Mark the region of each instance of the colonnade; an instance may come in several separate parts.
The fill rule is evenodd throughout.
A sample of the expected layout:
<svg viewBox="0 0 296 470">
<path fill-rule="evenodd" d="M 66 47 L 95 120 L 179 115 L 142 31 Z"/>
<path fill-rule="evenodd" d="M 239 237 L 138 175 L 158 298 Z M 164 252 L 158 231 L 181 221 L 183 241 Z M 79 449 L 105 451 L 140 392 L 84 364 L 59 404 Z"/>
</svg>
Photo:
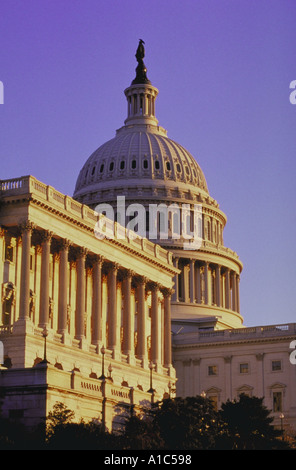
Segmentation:
<svg viewBox="0 0 296 470">
<path fill-rule="evenodd" d="M 57 333 L 65 336 L 69 335 L 68 316 L 69 290 L 69 261 L 74 259 L 76 270 L 75 339 L 83 342 L 86 338 L 86 304 L 89 299 L 86 287 L 86 270 L 90 268 L 92 277 L 91 302 L 91 318 L 87 319 L 91 324 L 91 334 L 90 343 L 99 347 L 105 345 L 112 353 L 114 358 L 121 360 L 123 354 L 127 357 L 128 362 L 134 358 L 141 359 L 143 367 L 148 366 L 148 360 L 152 361 L 156 367 L 161 366 L 170 367 L 172 363 L 171 350 L 171 297 L 172 291 L 157 283 L 115 263 L 97 254 L 89 252 L 86 248 L 74 246 L 69 240 L 55 238 L 52 232 L 40 231 L 41 249 L 39 327 L 44 328 L 49 325 L 49 317 L 50 255 L 53 245 L 59 260 L 58 277 L 58 306 Z M 34 226 L 28 221 L 20 227 L 22 243 L 20 299 L 19 321 L 30 319 L 30 254 L 32 242 L 32 234 Z M 148 335 L 150 340 L 151 346 L 148 351 Z M 148 298 L 151 298 L 151 304 L 148 305 Z M 108 287 L 103 290 L 103 284 Z M 120 288 L 120 296 L 117 295 Z"/>
<path fill-rule="evenodd" d="M 155 115 L 155 100 L 158 92 L 154 87 L 150 87 L 148 91 L 146 87 L 137 87 L 133 88 L 131 87 L 125 91 L 127 99 L 128 107 L 128 118 L 141 115 L 145 116 L 154 117 Z"/>
<path fill-rule="evenodd" d="M 219 264 L 206 261 L 175 257 L 174 260 L 175 266 L 181 270 L 180 274 L 175 277 L 175 291 L 173 295 L 172 300 L 176 302 L 183 302 L 210 305 L 232 310 L 239 313 L 240 309 L 239 302 L 239 283 L 240 277 L 237 272 Z"/>
</svg>

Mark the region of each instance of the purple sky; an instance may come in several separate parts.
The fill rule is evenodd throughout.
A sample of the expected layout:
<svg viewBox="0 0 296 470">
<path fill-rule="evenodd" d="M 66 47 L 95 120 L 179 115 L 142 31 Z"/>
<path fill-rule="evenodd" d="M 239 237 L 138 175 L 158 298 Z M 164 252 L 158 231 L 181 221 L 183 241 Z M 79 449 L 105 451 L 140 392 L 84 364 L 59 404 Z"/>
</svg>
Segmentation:
<svg viewBox="0 0 296 470">
<path fill-rule="evenodd" d="M 0 80 L 4 85 L 4 104 L 0 106 L 0 143 L 1 179 L 30 174 L 66 194 L 72 195 L 79 170 L 92 152 L 107 140 L 111 139 L 126 117 L 126 101 L 123 92 L 135 76 L 135 53 L 140 37 L 145 42 L 148 77 L 159 90 L 156 106 L 156 115 L 161 126 L 168 130 L 168 136 L 181 144 L 194 155 L 205 174 L 211 195 L 218 201 L 228 220 L 224 235 L 225 245 L 236 251 L 244 264 L 240 287 L 241 309 L 246 326 L 296 322 L 296 256 L 295 239 L 296 229 L 295 138 L 296 106 L 289 102 L 289 83 L 296 78 L 295 52 L 296 38 L 296 2 L 292 0 L 106 0 L 0 0 Z"/>
</svg>

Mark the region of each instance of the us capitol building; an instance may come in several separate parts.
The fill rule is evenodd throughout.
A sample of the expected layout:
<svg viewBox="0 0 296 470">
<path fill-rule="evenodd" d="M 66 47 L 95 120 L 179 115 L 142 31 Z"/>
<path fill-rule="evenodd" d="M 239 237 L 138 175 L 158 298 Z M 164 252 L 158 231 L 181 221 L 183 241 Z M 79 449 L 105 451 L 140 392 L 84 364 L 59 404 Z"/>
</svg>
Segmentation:
<svg viewBox="0 0 296 470">
<path fill-rule="evenodd" d="M 238 255 L 223 244 L 223 232 L 227 219 L 216 201 L 210 196 L 205 176 L 195 159 L 183 146 L 168 138 L 166 130 L 157 123 L 155 107 L 158 90 L 149 81 L 144 61 L 144 45 L 141 39 L 136 54 L 136 77 L 124 92 L 127 102 L 127 118 L 115 137 L 102 145 L 87 159 L 78 176 L 72 198 L 29 175 L 0 182 L 0 284 L 2 297 L 0 307 L 0 385 L 3 415 L 33 425 L 46 416 L 56 402 L 61 401 L 74 412 L 77 419 L 101 419 L 109 429 L 116 427 L 121 415 L 157 400 L 171 396 L 203 395 L 209 397 L 218 409 L 223 401 L 237 399 L 241 393 L 264 398 L 264 404 L 272 411 L 276 424 L 296 428 L 296 366 L 290 361 L 291 343 L 296 337 L 296 324 L 244 327 L 239 298 L 240 277 L 243 267 Z"/>
</svg>

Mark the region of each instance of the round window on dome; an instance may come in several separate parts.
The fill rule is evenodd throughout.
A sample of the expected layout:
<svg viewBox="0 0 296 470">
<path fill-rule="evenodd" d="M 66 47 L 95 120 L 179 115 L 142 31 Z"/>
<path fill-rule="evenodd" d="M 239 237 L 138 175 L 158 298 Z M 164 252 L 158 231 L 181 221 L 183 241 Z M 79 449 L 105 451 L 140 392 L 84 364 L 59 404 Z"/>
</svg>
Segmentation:
<svg viewBox="0 0 296 470">
<path fill-rule="evenodd" d="M 131 165 L 132 169 L 136 169 L 137 165 L 137 161 L 134 159 L 133 158 L 132 163 Z"/>
<path fill-rule="evenodd" d="M 178 173 L 181 173 L 181 167 L 179 163 L 177 163 L 176 168 Z"/>
<path fill-rule="evenodd" d="M 109 170 L 111 173 L 114 169 L 114 162 L 111 162 L 109 166 Z"/>
<path fill-rule="evenodd" d="M 160 169 L 160 163 L 157 159 L 155 162 L 155 169 L 158 170 Z"/>
<path fill-rule="evenodd" d="M 145 159 L 143 161 L 143 167 L 144 169 L 148 169 L 148 161 L 149 160 Z"/>
<path fill-rule="evenodd" d="M 104 169 L 104 164 L 101 164 L 100 169 L 100 173 L 103 173 Z"/>
<path fill-rule="evenodd" d="M 166 167 L 169 172 L 171 170 L 171 166 L 169 161 L 166 162 Z"/>
<path fill-rule="evenodd" d="M 123 159 L 120 163 L 120 170 L 124 170 L 125 166 L 125 162 Z"/>
</svg>

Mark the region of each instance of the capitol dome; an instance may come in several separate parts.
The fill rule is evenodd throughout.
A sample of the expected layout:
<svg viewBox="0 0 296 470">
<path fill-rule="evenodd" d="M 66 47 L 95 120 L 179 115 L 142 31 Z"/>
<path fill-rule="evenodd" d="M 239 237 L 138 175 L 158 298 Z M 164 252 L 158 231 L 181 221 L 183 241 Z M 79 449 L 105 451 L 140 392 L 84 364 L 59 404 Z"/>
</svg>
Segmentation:
<svg viewBox="0 0 296 470">
<path fill-rule="evenodd" d="M 206 196 L 208 192 L 206 180 L 202 171 L 195 159 L 185 148 L 167 137 L 165 131 L 158 126 L 146 125 L 142 123 L 124 127 L 117 131 L 117 136 L 103 144 L 88 158 L 79 175 L 76 186 L 74 197 L 84 202 L 94 204 L 90 196 L 94 197 L 96 192 L 108 188 L 121 188 L 125 185 L 136 184 L 141 180 L 141 184 L 148 188 L 150 184 L 157 185 L 164 184 L 168 187 L 177 185 L 181 188 L 190 187 L 193 192 L 200 191 Z"/>
<path fill-rule="evenodd" d="M 158 91 L 147 78 L 147 71 L 143 61 L 144 53 L 143 43 L 141 40 L 136 55 L 138 63 L 136 70 L 136 77 L 124 92 L 127 100 L 127 116 L 122 127 L 116 131 L 115 137 L 102 145 L 87 159 L 78 176 L 73 197 L 80 202 L 94 209 L 101 205 L 107 205 L 114 209 L 114 220 L 127 227 L 130 222 L 131 214 L 122 216 L 116 205 L 119 196 L 124 196 L 125 202 L 131 206 L 141 205 L 146 216 L 145 231 L 143 236 L 171 251 L 180 273 L 176 278 L 172 306 L 172 317 L 177 325 L 179 319 L 184 327 L 184 321 L 202 321 L 205 328 L 223 328 L 240 327 L 243 322 L 239 305 L 239 282 L 242 265 L 237 254 L 230 249 L 224 246 L 223 231 L 227 221 L 226 215 L 222 212 L 217 201 L 210 195 L 205 177 L 195 158 L 184 147 L 167 136 L 167 131 L 159 125 L 155 113 L 155 102 Z M 151 220 L 149 210 L 152 206 L 189 207 L 189 212 L 176 219 L 173 211 L 164 218 L 158 213 L 152 224 L 157 227 L 150 238 Z M 195 234 L 195 230 L 199 232 L 200 243 L 197 248 L 185 247 L 182 229 L 186 225 L 188 231 Z M 164 221 L 168 224 L 167 237 L 163 237 L 162 225 Z M 175 223 L 177 219 L 181 235 L 175 238 Z M 201 208 L 199 220 L 195 218 L 196 207 Z"/>
</svg>

